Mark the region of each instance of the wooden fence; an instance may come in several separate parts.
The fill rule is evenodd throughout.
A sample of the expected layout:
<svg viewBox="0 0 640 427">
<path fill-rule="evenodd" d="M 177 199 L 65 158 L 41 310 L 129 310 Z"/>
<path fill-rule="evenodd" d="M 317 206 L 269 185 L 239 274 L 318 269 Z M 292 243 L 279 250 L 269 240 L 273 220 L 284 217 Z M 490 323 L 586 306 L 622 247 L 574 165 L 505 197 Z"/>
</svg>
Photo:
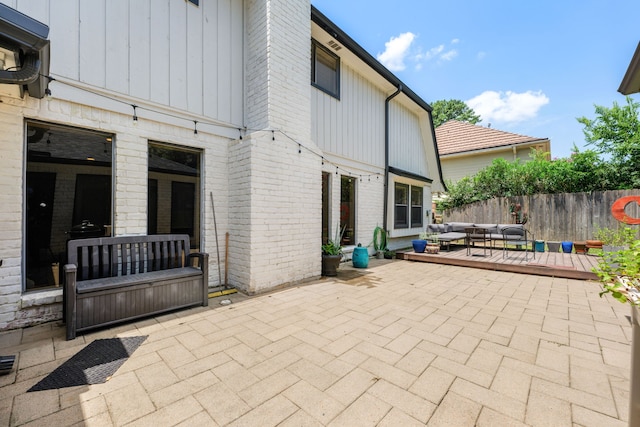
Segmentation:
<svg viewBox="0 0 640 427">
<path fill-rule="evenodd" d="M 499 198 L 478 202 L 459 208 L 447 210 L 443 213 L 443 222 L 451 222 L 456 221 L 478 223 L 513 223 L 510 208 L 513 204 L 520 204 L 522 212 L 527 213 L 528 219 L 526 226 L 534 235 L 536 240 L 555 241 L 569 240 L 574 241 L 580 241 L 594 238 L 594 232 L 600 228 L 607 228 L 616 229 L 627 224 L 619 223 L 612 215 L 611 208 L 614 202 L 621 197 L 628 196 L 640 196 L 640 189 L 584 193 L 541 194 L 540 195 Z M 630 218 L 640 218 L 640 206 L 636 203 L 629 203 L 624 211 Z M 640 225 L 627 225 L 638 230 Z"/>
</svg>

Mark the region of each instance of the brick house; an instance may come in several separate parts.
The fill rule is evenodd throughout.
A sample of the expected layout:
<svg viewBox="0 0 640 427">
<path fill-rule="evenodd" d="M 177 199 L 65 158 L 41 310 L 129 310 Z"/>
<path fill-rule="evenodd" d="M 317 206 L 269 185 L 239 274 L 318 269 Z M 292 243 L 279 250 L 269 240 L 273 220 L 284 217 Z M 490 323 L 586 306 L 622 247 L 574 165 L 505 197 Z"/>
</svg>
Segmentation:
<svg viewBox="0 0 640 427">
<path fill-rule="evenodd" d="M 61 318 L 62 291 L 58 281 L 68 239 L 96 235 L 189 233 L 193 247 L 210 253 L 210 284 L 220 285 L 225 264 L 229 284 L 250 295 L 320 276 L 320 244 L 339 228 L 346 228 L 343 242 L 348 252 L 358 243 L 369 244 L 376 225 L 388 228 L 392 247 L 404 247 L 429 222 L 432 192 L 444 191 L 429 106 L 307 1 L 237 0 L 170 1 L 159 4 L 133 1 L 101 2 L 100 8 L 87 2 L 55 3 L 51 0 L 34 3 L 0 0 L 0 154 L 2 197 L 0 239 L 0 331 Z M 224 255 L 225 234 L 229 233 L 228 260 L 216 258 L 217 251 Z"/>
</svg>

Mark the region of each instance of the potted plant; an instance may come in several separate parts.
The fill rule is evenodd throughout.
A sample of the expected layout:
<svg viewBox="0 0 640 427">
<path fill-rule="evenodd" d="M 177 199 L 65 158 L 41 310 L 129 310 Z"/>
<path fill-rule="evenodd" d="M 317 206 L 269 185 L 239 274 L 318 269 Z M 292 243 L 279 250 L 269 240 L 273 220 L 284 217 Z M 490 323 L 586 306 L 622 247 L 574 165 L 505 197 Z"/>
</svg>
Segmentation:
<svg viewBox="0 0 640 427">
<path fill-rule="evenodd" d="M 344 232 L 344 228 L 340 233 L 338 226 L 336 229 L 336 235 L 335 239 L 329 239 L 327 243 L 321 246 L 322 252 L 322 276 L 336 276 L 338 267 L 343 256 L 343 248 L 340 243 Z"/>
<path fill-rule="evenodd" d="M 627 243 L 628 247 L 616 252 L 603 253 L 603 258 L 593 271 L 597 274 L 602 284 L 603 289 L 599 296 L 609 294 L 622 303 L 627 303 L 631 304 L 632 334 L 631 363 L 631 374 L 629 414 L 629 425 L 635 426 L 640 424 L 640 315 L 638 311 L 640 307 L 640 240 L 636 239 Z"/>
<path fill-rule="evenodd" d="M 435 254 L 439 253 L 440 245 L 439 240 L 437 236 L 437 233 L 424 233 L 423 237 L 427 242 L 426 249 L 425 247 L 425 252 L 429 253 L 430 254 Z"/>
<path fill-rule="evenodd" d="M 396 256 L 396 252 L 391 250 L 388 250 L 388 249 L 384 251 L 384 259 L 392 259 Z"/>
<path fill-rule="evenodd" d="M 374 250 L 376 254 L 377 259 L 383 259 L 384 253 L 387 249 L 387 232 L 381 227 L 377 226 L 374 230 L 373 235 L 373 244 Z"/>
</svg>

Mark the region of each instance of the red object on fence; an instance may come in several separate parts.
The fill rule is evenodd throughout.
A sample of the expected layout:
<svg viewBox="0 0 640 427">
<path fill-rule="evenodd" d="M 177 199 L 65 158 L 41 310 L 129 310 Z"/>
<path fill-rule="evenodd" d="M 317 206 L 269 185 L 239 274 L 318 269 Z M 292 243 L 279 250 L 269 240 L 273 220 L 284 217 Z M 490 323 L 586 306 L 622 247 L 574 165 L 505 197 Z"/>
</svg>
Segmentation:
<svg viewBox="0 0 640 427">
<path fill-rule="evenodd" d="M 629 216 L 625 213 L 625 207 L 630 203 L 634 202 L 640 205 L 640 196 L 626 196 L 622 197 L 615 201 L 611 208 L 612 214 L 617 220 L 630 225 L 640 224 L 640 218 L 633 218 Z"/>
</svg>

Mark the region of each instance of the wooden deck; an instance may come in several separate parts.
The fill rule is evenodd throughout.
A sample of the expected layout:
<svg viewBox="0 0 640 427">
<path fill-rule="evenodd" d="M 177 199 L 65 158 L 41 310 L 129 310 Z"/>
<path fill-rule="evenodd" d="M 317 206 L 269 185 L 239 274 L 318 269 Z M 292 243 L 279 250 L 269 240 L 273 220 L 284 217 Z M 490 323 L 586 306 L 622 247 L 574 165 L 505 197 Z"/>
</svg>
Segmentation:
<svg viewBox="0 0 640 427">
<path fill-rule="evenodd" d="M 505 258 L 502 248 L 495 248 L 491 256 L 488 248 L 484 257 L 484 247 L 478 246 L 471 249 L 471 255 L 467 255 L 467 247 L 462 245 L 451 245 L 451 251 L 441 250 L 438 254 L 416 253 L 412 251 L 398 252 L 397 257 L 405 260 L 443 264 L 510 272 L 584 280 L 598 280 L 596 274 L 592 272 L 592 268 L 596 266 L 601 258 L 597 255 L 588 254 L 536 252 L 534 260 L 532 251 L 527 254 L 528 260 L 525 260 L 525 252 L 509 248 Z"/>
</svg>

